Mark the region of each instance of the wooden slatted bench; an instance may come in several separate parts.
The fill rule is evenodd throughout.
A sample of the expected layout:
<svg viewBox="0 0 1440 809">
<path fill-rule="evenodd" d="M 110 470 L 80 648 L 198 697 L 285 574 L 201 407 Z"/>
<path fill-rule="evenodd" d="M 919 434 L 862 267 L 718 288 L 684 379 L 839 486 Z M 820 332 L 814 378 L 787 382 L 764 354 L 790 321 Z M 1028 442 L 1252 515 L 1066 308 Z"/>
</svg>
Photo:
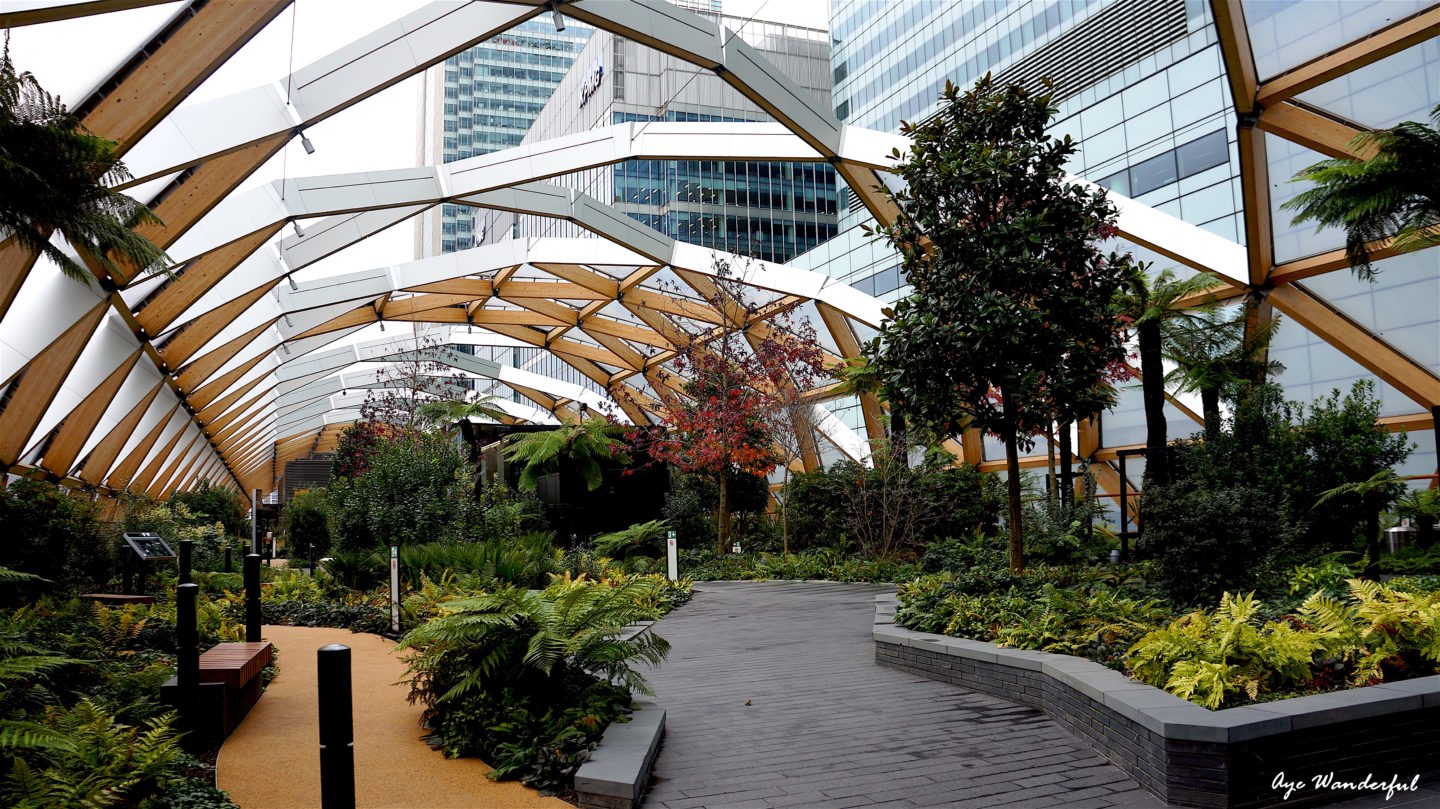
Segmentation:
<svg viewBox="0 0 1440 809">
<path fill-rule="evenodd" d="M 268 642 L 219 643 L 199 656 L 199 678 L 201 683 L 219 683 L 225 686 L 224 734 L 227 738 L 240 723 L 259 699 L 263 690 L 262 670 L 273 658 L 273 645 Z"/>
<path fill-rule="evenodd" d="M 199 656 L 199 676 L 201 696 L 201 734 L 223 740 L 234 731 L 260 698 L 263 690 L 263 670 L 273 657 L 273 645 L 268 642 L 219 643 Z M 173 700 L 178 698 L 178 686 L 176 678 L 171 678 L 161 690 L 175 693 Z"/>
</svg>

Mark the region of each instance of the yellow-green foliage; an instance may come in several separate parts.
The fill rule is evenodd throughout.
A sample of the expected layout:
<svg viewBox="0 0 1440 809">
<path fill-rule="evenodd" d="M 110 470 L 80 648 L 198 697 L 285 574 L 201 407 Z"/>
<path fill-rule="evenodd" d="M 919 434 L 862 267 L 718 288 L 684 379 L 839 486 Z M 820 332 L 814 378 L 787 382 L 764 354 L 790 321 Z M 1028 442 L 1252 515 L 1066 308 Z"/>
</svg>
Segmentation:
<svg viewBox="0 0 1440 809">
<path fill-rule="evenodd" d="M 1135 678 L 1212 709 L 1234 702 L 1242 694 L 1251 701 L 1275 692 L 1329 688 L 1344 682 L 1352 686 L 1372 685 L 1389 677 L 1423 676 L 1440 670 L 1440 594 L 1400 591 L 1373 581 L 1350 579 L 1343 599 L 1318 590 L 1306 600 L 1297 615 L 1263 623 L 1259 619 L 1261 605 L 1252 596 L 1224 595 L 1217 611 L 1201 610 L 1182 617 L 1167 627 L 1152 631 L 1132 647 L 1125 661 Z"/>
<path fill-rule="evenodd" d="M 1169 627 L 1152 631 L 1133 646 L 1127 658 L 1133 676 L 1145 683 L 1160 686 L 1178 696 L 1214 709 L 1241 692 L 1253 700 L 1265 692 L 1297 687 L 1311 682 L 1311 664 L 1315 653 L 1323 648 L 1323 639 L 1315 633 L 1297 628 L 1288 621 L 1272 621 L 1261 625 L 1258 616 L 1260 605 L 1252 594 L 1238 597 L 1226 592 L 1217 611 L 1199 610 L 1174 621 Z"/>
<path fill-rule="evenodd" d="M 131 806 L 185 777 L 177 764 L 182 752 L 178 744 L 178 732 L 173 728 L 174 714 L 167 714 L 148 721 L 144 729 L 118 723 L 114 716 L 87 697 L 70 709 L 55 706 L 48 711 L 44 723 L 34 725 L 52 734 L 42 745 L 30 738 L 30 748 L 44 750 L 43 764 L 35 765 L 16 757 L 6 778 L 0 785 L 0 803 L 14 807 L 86 807 L 90 809 Z"/>
<path fill-rule="evenodd" d="M 1376 582 L 1351 579 L 1348 583 L 1348 604 L 1319 591 L 1308 598 L 1301 608 L 1302 614 L 1322 632 L 1332 653 L 1350 666 L 1349 682 L 1353 685 L 1365 685 L 1384 680 L 1382 664 L 1412 655 L 1434 664 L 1440 663 L 1440 593 L 1415 593 L 1393 589 Z"/>
</svg>

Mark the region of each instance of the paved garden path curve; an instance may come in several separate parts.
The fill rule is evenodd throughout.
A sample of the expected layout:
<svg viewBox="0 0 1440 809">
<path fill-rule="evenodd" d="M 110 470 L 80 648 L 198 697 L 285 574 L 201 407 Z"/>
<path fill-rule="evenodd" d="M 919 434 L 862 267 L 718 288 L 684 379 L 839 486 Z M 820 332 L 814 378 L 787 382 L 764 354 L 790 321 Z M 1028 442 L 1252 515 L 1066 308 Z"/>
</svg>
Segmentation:
<svg viewBox="0 0 1440 809">
<path fill-rule="evenodd" d="M 699 583 L 694 600 L 657 624 L 656 631 L 673 645 L 670 656 L 650 678 L 667 713 L 667 732 L 645 809 L 814 806 L 835 809 L 876 806 L 1016 807 L 1159 807 L 1163 804 L 1087 745 L 1037 710 L 876 665 L 871 637 L 875 595 L 889 588 L 819 582 Z M 1385 801 L 1381 794 L 1334 805 L 1346 809 L 1440 806 L 1440 786 Z"/>
<path fill-rule="evenodd" d="M 923 806 L 968 807 L 1159 807 L 1163 805 L 1106 759 L 1037 710 L 876 665 L 871 634 L 875 596 L 888 588 L 818 582 L 698 583 L 694 600 L 656 625 L 657 633 L 672 643 L 670 657 L 649 677 L 667 714 L 667 732 L 646 809 L 695 809 L 699 807 L 814 807 Z"/>
</svg>

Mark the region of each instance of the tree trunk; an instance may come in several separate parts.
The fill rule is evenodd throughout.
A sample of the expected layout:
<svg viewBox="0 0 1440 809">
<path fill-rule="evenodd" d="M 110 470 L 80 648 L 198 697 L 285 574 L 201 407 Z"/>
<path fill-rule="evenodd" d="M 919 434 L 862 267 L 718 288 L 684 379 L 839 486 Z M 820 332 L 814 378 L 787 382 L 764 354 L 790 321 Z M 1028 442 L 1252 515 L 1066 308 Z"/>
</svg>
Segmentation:
<svg viewBox="0 0 1440 809">
<path fill-rule="evenodd" d="M 719 477 L 719 506 L 717 518 L 718 547 L 720 557 L 724 557 L 726 550 L 726 541 L 729 535 L 730 524 L 728 506 L 728 491 L 727 487 L 728 475 L 722 472 Z"/>
<path fill-rule="evenodd" d="M 906 419 L 903 413 L 898 408 L 891 411 L 891 445 L 890 449 L 893 456 L 898 459 L 903 468 L 908 468 L 908 429 Z"/>
<path fill-rule="evenodd" d="M 1071 440 L 1071 422 L 1062 422 L 1059 426 L 1058 434 L 1060 461 L 1060 477 L 1061 505 L 1068 507 L 1074 503 L 1074 489 Z"/>
<path fill-rule="evenodd" d="M 1200 389 L 1205 436 L 1207 441 L 1214 441 L 1219 437 L 1221 428 L 1221 418 L 1219 402 L 1220 398 L 1220 390 L 1211 386 Z"/>
<path fill-rule="evenodd" d="M 1141 367 L 1143 400 L 1147 426 L 1146 461 L 1141 490 L 1148 490 L 1151 486 L 1168 484 L 1170 480 L 1167 451 L 1168 437 L 1164 408 L 1165 404 L 1161 330 L 1158 320 L 1148 320 L 1140 323 L 1137 330 Z"/>
<path fill-rule="evenodd" d="M 789 496 L 788 487 L 790 474 L 788 462 L 785 466 L 782 488 L 784 495 L 781 502 L 780 512 L 782 528 L 782 555 L 788 558 L 788 514 Z"/>
<path fill-rule="evenodd" d="M 1367 574 L 1374 572 L 1374 568 L 1378 563 L 1381 549 L 1380 532 L 1380 508 L 1378 504 L 1371 502 L 1372 498 L 1367 496 L 1364 503 L 1366 510 L 1366 526 Z"/>
<path fill-rule="evenodd" d="M 1008 527 L 1009 531 L 1009 559 L 1011 572 L 1018 573 L 1024 569 L 1023 533 L 1021 521 L 1021 484 L 1016 431 L 1012 426 L 1005 429 L 1005 438 L 1007 469 L 1007 486 L 1009 505 Z M 1002 406 L 1005 420 L 1009 425 L 1014 423 L 1012 407 L 1009 394 L 1002 390 Z"/>
<path fill-rule="evenodd" d="M 1059 483 L 1056 472 L 1056 451 L 1055 442 L 1051 435 L 1045 435 L 1047 447 L 1047 468 L 1048 472 L 1047 487 L 1047 495 L 1050 503 L 1055 506 L 1059 501 Z"/>
</svg>

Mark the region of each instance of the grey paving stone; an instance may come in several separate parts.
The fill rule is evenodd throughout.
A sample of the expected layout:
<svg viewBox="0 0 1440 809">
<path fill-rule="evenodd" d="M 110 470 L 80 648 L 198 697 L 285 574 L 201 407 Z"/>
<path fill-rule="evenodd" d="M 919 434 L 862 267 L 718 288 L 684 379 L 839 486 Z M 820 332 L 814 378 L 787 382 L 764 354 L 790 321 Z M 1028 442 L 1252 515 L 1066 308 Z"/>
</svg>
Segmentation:
<svg viewBox="0 0 1440 809">
<path fill-rule="evenodd" d="M 648 675 L 667 714 L 667 734 L 656 763 L 654 781 L 643 805 L 660 809 L 718 809 L 731 806 L 822 807 L 1001 805 L 1087 806 L 1107 792 L 1142 789 L 1083 742 L 1034 708 L 877 665 L 871 633 L 878 587 L 822 583 L 699 583 L 694 601 L 652 627 L 673 646 L 667 662 Z M 936 653 L 957 666 L 965 661 Z"/>
</svg>

